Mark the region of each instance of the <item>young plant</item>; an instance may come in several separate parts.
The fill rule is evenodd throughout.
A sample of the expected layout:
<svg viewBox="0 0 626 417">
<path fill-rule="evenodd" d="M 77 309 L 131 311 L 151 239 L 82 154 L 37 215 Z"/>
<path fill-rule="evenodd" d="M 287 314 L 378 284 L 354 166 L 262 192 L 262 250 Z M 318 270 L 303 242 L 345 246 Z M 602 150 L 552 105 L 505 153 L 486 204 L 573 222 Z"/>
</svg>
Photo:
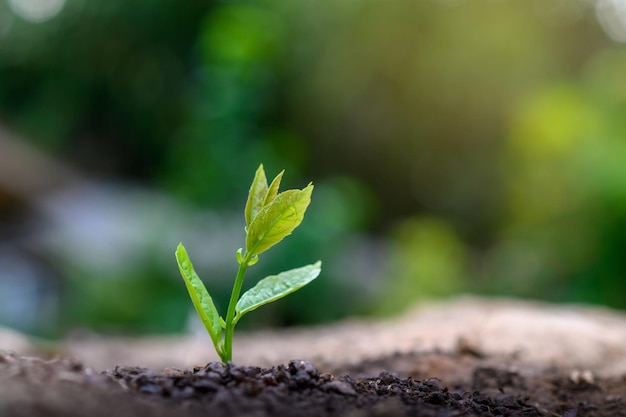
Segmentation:
<svg viewBox="0 0 626 417">
<path fill-rule="evenodd" d="M 278 190 L 284 171 L 280 172 L 268 186 L 262 163 L 257 170 L 251 186 L 245 208 L 246 234 L 245 251 L 241 247 L 236 253 L 236 258 L 239 265 L 225 319 L 219 313 L 202 281 L 196 273 L 183 245 L 179 244 L 176 251 L 176 257 L 179 268 L 194 306 L 211 338 L 217 353 L 224 363 L 232 361 L 232 343 L 235 325 L 245 314 L 261 306 L 277 300 L 301 288 L 316 278 L 321 273 L 321 261 L 264 278 L 240 297 L 239 297 L 247 268 L 257 263 L 259 255 L 266 251 L 290 234 L 302 221 L 306 210 L 310 202 L 313 187 L 311 183 L 302 190 L 294 189 L 279 193 Z"/>
</svg>

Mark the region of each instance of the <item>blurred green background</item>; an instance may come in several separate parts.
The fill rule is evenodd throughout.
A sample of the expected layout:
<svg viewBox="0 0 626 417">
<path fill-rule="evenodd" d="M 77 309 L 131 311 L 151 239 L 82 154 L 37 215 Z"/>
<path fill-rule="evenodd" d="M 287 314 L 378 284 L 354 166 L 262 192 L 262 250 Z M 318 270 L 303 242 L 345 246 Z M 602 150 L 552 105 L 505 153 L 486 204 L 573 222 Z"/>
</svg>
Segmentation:
<svg viewBox="0 0 626 417">
<path fill-rule="evenodd" d="M 221 310 L 225 309 L 236 267 L 234 251 L 243 244 L 243 205 L 256 167 L 262 161 L 270 178 L 286 168 L 284 187 L 300 188 L 312 179 L 316 186 L 312 204 L 301 227 L 249 271 L 247 287 L 265 275 L 322 259 L 325 269 L 315 283 L 241 321 L 240 327 L 320 323 L 351 315 L 398 314 L 419 300 L 464 293 L 519 296 L 561 302 L 586 302 L 626 309 L 626 0 L 416 0 L 156 2 L 147 1 L 1 0 L 0 9 L 0 134 L 73 170 L 72 180 L 32 190 L 24 177 L 7 168 L 7 159 L 22 167 L 39 166 L 1 141 L 0 175 L 0 322 L 27 332 L 56 338 L 78 328 L 120 333 L 177 332 L 198 327 L 172 252 L 182 240 Z M 41 183 L 53 175 L 45 165 L 39 173 Z"/>
</svg>

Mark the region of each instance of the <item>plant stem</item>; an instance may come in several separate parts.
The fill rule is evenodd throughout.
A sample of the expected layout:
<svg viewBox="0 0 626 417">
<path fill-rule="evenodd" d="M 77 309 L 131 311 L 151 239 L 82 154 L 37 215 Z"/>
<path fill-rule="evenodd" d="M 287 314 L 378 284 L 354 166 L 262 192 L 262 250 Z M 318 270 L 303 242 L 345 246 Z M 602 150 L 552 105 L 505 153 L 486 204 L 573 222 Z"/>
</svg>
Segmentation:
<svg viewBox="0 0 626 417">
<path fill-rule="evenodd" d="M 224 363 L 228 362 L 232 360 L 232 343 L 234 331 L 234 325 L 233 321 L 234 319 L 236 306 L 241 290 L 245 273 L 248 267 L 251 257 L 247 252 L 239 266 L 239 267 L 229 302 L 227 314 L 225 322 L 225 331 L 223 347 L 220 357 Z"/>
</svg>

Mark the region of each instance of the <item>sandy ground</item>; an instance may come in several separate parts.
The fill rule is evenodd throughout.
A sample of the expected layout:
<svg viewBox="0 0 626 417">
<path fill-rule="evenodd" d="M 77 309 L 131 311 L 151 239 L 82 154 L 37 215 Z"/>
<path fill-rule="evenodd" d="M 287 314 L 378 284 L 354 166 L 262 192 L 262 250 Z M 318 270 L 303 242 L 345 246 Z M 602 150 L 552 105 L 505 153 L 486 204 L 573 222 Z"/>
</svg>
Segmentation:
<svg viewBox="0 0 626 417">
<path fill-rule="evenodd" d="M 626 374 L 626 313 L 598 307 L 567 305 L 557 305 L 508 299 L 493 299 L 465 296 L 443 301 L 424 303 L 402 315 L 388 320 L 352 319 L 318 327 L 244 333 L 236 336 L 234 361 L 243 365 L 269 366 L 300 358 L 320 363 L 322 368 L 334 369 L 394 354 L 437 350 L 452 351 L 462 345 L 486 354 L 515 355 L 521 362 L 540 369 L 554 367 L 583 371 L 588 370 L 599 376 L 616 376 Z M 198 335 L 167 337 L 117 338 L 94 336 L 51 344 L 31 339 L 10 330 L 0 328 L 0 349 L 13 350 L 22 355 L 48 356 L 54 353 L 74 357 L 96 370 L 110 369 L 118 364 L 130 364 L 147 367 L 157 371 L 166 368 L 190 368 L 217 359 L 207 335 Z"/>
</svg>

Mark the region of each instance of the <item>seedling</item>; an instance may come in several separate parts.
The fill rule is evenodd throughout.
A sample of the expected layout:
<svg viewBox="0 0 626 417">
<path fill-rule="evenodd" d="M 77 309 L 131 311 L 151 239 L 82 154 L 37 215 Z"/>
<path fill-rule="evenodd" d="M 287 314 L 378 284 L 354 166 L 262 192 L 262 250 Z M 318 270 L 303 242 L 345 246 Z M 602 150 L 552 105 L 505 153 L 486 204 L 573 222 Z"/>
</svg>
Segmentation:
<svg viewBox="0 0 626 417">
<path fill-rule="evenodd" d="M 301 288 L 316 278 L 321 273 L 321 262 L 290 270 L 263 279 L 239 297 L 247 268 L 258 262 L 258 256 L 288 236 L 302 221 L 310 201 L 313 188 L 312 182 L 301 190 L 296 189 L 278 192 L 284 170 L 277 175 L 269 186 L 262 163 L 257 170 L 251 186 L 245 208 L 246 233 L 245 252 L 243 248 L 237 249 L 236 258 L 239 266 L 233 287 L 225 320 L 218 312 L 210 295 L 195 270 L 182 243 L 177 246 L 176 257 L 179 268 L 194 306 L 209 334 L 218 355 L 224 363 L 232 361 L 232 343 L 235 326 L 243 315 L 261 306 L 277 300 Z"/>
</svg>

